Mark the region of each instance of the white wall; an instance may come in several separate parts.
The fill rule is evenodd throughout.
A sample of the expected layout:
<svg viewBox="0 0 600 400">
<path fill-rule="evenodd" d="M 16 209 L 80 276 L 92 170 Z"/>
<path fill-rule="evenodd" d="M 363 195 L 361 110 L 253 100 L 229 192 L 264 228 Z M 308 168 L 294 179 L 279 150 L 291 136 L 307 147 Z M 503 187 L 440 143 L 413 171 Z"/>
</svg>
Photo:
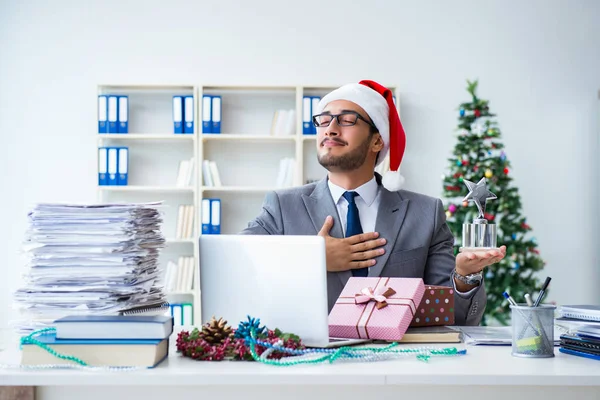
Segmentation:
<svg viewBox="0 0 600 400">
<path fill-rule="evenodd" d="M 2 218 L 0 233 L 0 309 L 3 316 L 10 313 L 11 291 L 17 286 L 22 262 L 19 252 L 29 206 L 40 201 L 95 201 L 96 87 L 98 83 L 135 83 L 341 84 L 367 78 L 399 85 L 401 92 L 402 118 L 409 138 L 403 169 L 409 188 L 439 197 L 441 193 L 441 177 L 453 146 L 458 104 L 469 99 L 465 90 L 465 79 L 480 78 L 480 96 L 491 100 L 491 109 L 498 114 L 514 176 L 522 197 L 524 210 L 548 267 L 546 273 L 553 276 L 551 300 L 571 303 L 600 301 L 597 242 L 598 163 L 594 160 L 598 150 L 600 69 L 600 2 L 590 0 L 568 1 L 373 1 L 352 4 L 346 1 L 212 1 L 133 1 L 0 1 L 0 211 Z"/>
</svg>

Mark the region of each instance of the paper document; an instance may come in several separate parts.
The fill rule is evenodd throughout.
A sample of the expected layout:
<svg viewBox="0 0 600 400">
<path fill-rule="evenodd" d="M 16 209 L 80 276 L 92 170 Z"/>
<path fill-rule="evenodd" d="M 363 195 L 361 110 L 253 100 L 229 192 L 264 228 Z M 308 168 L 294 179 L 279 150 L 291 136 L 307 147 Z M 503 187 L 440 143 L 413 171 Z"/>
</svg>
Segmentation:
<svg viewBox="0 0 600 400">
<path fill-rule="evenodd" d="M 66 204 L 38 204 L 28 215 L 29 226 L 26 232 L 24 247 L 27 258 L 27 269 L 22 285 L 13 295 L 16 306 L 22 312 L 23 320 L 13 323 L 22 333 L 46 325 L 63 316 L 77 314 L 117 314 L 144 307 L 158 307 L 166 302 L 166 297 L 158 283 L 161 272 L 158 263 L 159 253 L 166 243 L 161 231 L 162 217 L 160 210 L 161 203 L 145 203 L 137 204 L 121 203 L 84 205 Z"/>
</svg>

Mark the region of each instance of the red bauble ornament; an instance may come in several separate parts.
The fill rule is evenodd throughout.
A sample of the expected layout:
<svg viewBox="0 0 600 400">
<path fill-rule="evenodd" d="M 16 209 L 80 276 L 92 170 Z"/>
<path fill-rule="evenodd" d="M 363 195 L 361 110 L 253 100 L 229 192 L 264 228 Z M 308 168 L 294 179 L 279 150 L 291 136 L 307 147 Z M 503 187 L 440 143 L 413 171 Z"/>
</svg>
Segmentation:
<svg viewBox="0 0 600 400">
<path fill-rule="evenodd" d="M 475 172 L 477 172 L 479 168 L 476 164 L 475 166 L 473 166 L 474 173 Z"/>
<path fill-rule="evenodd" d="M 475 109 L 474 111 L 474 115 L 477 117 L 478 117 L 482 114 L 481 113 L 479 109 Z"/>
<path fill-rule="evenodd" d="M 468 160 L 463 160 L 462 163 L 463 166 L 465 166 L 469 164 Z"/>
<path fill-rule="evenodd" d="M 495 216 L 488 213 L 484 213 L 484 218 L 488 220 L 489 221 L 493 221 L 495 217 L 493 217 Z"/>
<path fill-rule="evenodd" d="M 509 169 L 508 168 L 504 168 L 503 172 L 505 173 L 503 174 L 508 174 L 509 173 Z"/>
</svg>

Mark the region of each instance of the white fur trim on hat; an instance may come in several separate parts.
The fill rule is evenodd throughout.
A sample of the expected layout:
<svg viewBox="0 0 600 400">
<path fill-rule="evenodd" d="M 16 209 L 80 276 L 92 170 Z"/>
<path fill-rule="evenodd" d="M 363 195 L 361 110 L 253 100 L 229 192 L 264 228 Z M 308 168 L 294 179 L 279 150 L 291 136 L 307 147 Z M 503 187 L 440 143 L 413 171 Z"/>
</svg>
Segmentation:
<svg viewBox="0 0 600 400">
<path fill-rule="evenodd" d="M 318 104 L 317 109 L 312 112 L 315 114 L 320 114 L 328 104 L 336 100 L 345 100 L 353 102 L 365 110 L 377 128 L 384 142 L 384 146 L 379 155 L 377 164 L 381 163 L 388 153 L 389 149 L 389 107 L 385 99 L 376 91 L 364 85 L 357 83 L 351 83 L 343 86 L 325 95 Z"/>
<path fill-rule="evenodd" d="M 396 191 L 400 190 L 403 186 L 406 179 L 401 175 L 400 171 L 393 171 L 387 170 L 389 171 L 385 172 L 382 178 L 382 183 L 384 187 L 390 191 Z"/>
</svg>

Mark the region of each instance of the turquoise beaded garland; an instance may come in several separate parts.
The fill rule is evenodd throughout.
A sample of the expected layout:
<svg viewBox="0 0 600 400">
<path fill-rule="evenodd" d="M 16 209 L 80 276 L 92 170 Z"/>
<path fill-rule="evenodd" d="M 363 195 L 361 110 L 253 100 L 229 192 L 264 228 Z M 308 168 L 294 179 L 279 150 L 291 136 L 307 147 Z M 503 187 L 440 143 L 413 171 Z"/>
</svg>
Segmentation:
<svg viewBox="0 0 600 400">
<path fill-rule="evenodd" d="M 317 348 L 302 350 L 290 349 L 256 339 L 255 329 L 251 329 L 250 335 L 245 338 L 252 356 L 254 360 L 268 365 L 285 366 L 292 366 L 302 364 L 314 364 L 328 361 L 332 363 L 337 360 L 344 360 L 351 359 L 361 361 L 374 361 L 401 356 L 405 356 L 413 354 L 421 361 L 428 361 L 431 356 L 454 356 L 466 354 L 466 350 L 458 350 L 456 347 L 437 349 L 426 347 L 406 349 L 395 349 L 400 343 L 394 342 L 384 347 L 366 347 L 358 348 L 345 346 L 335 349 Z M 264 355 L 270 350 L 278 351 L 291 355 L 279 360 L 269 359 Z M 268 349 L 260 357 L 256 351 L 257 345 Z M 311 354 L 314 358 L 305 358 Z M 317 357 L 320 353 L 325 355 Z"/>
<path fill-rule="evenodd" d="M 250 325 L 250 332 L 245 338 L 251 355 L 255 361 L 274 366 L 291 366 L 303 364 L 315 364 L 323 362 L 329 362 L 353 360 L 367 362 L 413 355 L 421 361 L 427 361 L 433 356 L 454 356 L 466 354 L 466 350 L 459 350 L 455 347 L 438 349 L 427 347 L 404 349 L 398 349 L 399 343 L 395 342 L 383 347 L 353 347 L 345 346 L 334 349 L 325 348 L 295 349 L 283 347 L 281 342 L 274 344 L 257 339 L 256 330 Z M 56 328 L 44 328 L 36 331 L 20 339 L 21 346 L 25 344 L 35 344 L 58 358 L 71 361 L 75 364 L 60 365 L 18 366 L 19 368 L 26 369 L 73 368 L 95 370 L 128 370 L 141 369 L 137 367 L 89 367 L 86 362 L 76 357 L 59 353 L 46 344 L 39 341 L 34 337 L 42 334 L 55 333 Z M 281 359 L 270 359 L 266 356 L 275 350 L 289 355 Z M 261 355 L 257 355 L 256 346 L 260 346 L 268 349 Z M 0 365 L 3 369 L 9 367 L 5 365 Z"/>
</svg>

